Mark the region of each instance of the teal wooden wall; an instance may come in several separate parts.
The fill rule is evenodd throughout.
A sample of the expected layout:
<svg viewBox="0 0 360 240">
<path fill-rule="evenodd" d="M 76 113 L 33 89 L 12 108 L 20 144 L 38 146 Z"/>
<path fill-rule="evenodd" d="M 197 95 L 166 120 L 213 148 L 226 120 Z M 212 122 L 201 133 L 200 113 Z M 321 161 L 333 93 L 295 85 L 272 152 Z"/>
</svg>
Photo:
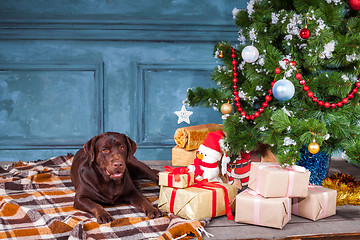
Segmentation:
<svg viewBox="0 0 360 240">
<path fill-rule="evenodd" d="M 24 161 L 42 159 L 77 151 L 92 136 L 105 131 L 115 131 L 125 133 L 138 143 L 137 157 L 141 160 L 171 159 L 171 149 L 174 145 L 173 134 L 178 127 L 189 126 L 185 123 L 177 124 L 177 117 L 173 112 L 180 110 L 188 88 L 196 86 L 211 86 L 210 73 L 217 63 L 212 54 L 214 44 L 219 41 L 231 41 L 237 43 L 237 29 L 232 18 L 232 8 L 246 8 L 246 0 L 151 0 L 123 1 L 107 0 L 61 0 L 57 1 L 41 0 L 1 0 L 0 5 L 0 161 Z M 187 108 L 195 113 L 190 117 L 191 125 L 203 124 L 211 122 L 222 123 L 221 114 L 210 109 Z"/>
</svg>

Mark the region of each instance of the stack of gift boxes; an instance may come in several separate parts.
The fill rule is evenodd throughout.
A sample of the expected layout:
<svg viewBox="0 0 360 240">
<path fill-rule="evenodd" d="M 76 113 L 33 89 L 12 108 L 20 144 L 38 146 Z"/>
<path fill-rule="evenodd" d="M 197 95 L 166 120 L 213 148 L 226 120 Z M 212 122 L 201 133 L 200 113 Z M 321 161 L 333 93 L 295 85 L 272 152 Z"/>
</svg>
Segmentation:
<svg viewBox="0 0 360 240">
<path fill-rule="evenodd" d="M 233 220 L 232 212 L 234 211 L 234 206 L 231 210 L 230 204 L 237 194 L 239 189 L 236 186 L 224 183 L 210 182 L 206 179 L 200 180 L 194 180 L 194 175 L 192 172 L 188 173 L 188 168 L 184 167 L 173 168 L 168 166 L 166 168 L 167 171 L 159 173 L 159 185 L 161 186 L 160 190 L 158 206 L 160 210 L 172 213 L 186 219 L 198 220 L 220 216 L 227 215 L 229 220 Z"/>
<path fill-rule="evenodd" d="M 315 221 L 336 214 L 336 191 L 319 186 L 309 185 L 310 172 L 304 168 L 296 165 L 289 167 L 284 167 L 272 162 L 253 162 L 251 165 L 249 185 L 247 189 L 239 193 L 237 187 L 226 183 L 212 183 L 205 180 L 200 181 L 194 180 L 194 173 L 189 173 L 187 168 L 183 167 L 174 168 L 172 167 L 167 167 L 166 171 L 159 174 L 160 179 L 158 184 L 161 186 L 158 207 L 165 212 L 170 212 L 187 219 L 196 219 L 200 220 L 206 218 L 227 215 L 228 219 L 232 220 L 232 212 L 235 211 L 235 221 L 241 223 L 245 223 L 282 229 L 291 219 L 292 214 L 307 218 Z"/>
<path fill-rule="evenodd" d="M 336 190 L 329 189 L 319 186 L 309 185 L 310 171 L 297 165 L 285 167 L 275 162 L 267 162 L 263 155 L 260 162 L 252 162 L 251 164 L 248 188 L 239 193 L 238 187 L 227 183 L 210 182 L 206 179 L 200 180 L 194 179 L 194 174 L 186 167 L 174 167 L 166 166 L 166 171 L 159 173 L 160 192 L 158 206 L 163 211 L 173 213 L 186 219 L 199 220 L 225 215 L 229 219 L 237 222 L 282 229 L 291 219 L 292 214 L 315 221 L 336 214 Z M 172 151 L 172 166 L 187 166 L 193 163 L 196 156 L 196 151 L 203 142 L 209 132 L 221 130 L 222 126 L 217 124 L 207 124 L 176 129 L 174 137 L 176 144 Z M 235 218 L 232 217 L 235 211 Z"/>
<path fill-rule="evenodd" d="M 296 165 L 289 167 L 282 167 L 275 163 L 263 163 L 257 162 L 252 164 L 250 172 L 249 188 L 240 193 L 236 197 L 236 208 L 235 221 L 239 222 L 282 229 L 291 219 L 291 214 L 295 215 L 316 221 L 316 220 L 336 214 L 336 191 L 319 186 L 309 185 L 310 172 L 304 168 Z"/>
</svg>

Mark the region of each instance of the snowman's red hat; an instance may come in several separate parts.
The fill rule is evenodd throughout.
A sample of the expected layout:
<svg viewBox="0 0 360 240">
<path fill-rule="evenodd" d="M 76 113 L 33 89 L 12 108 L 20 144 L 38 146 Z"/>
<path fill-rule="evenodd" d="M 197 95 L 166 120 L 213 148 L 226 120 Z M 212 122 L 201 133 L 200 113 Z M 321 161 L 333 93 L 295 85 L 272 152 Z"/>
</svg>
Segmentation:
<svg viewBox="0 0 360 240">
<path fill-rule="evenodd" d="M 198 150 L 203 153 L 207 155 L 205 156 L 211 156 L 220 160 L 222 153 L 220 147 L 219 141 L 224 137 L 224 133 L 220 130 L 213 132 L 209 132 L 203 143 L 200 145 Z"/>
</svg>

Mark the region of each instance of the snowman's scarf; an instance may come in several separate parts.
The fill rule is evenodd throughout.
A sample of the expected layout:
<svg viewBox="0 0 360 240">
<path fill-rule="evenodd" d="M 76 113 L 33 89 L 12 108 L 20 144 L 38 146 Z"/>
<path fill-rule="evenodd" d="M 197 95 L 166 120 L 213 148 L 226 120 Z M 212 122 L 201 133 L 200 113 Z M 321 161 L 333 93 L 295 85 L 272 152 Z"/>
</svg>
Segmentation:
<svg viewBox="0 0 360 240">
<path fill-rule="evenodd" d="M 205 162 L 202 160 L 196 157 L 194 160 L 195 171 L 194 172 L 195 177 L 198 176 L 202 176 L 204 172 L 205 171 L 200 168 L 200 166 L 202 166 L 208 168 L 216 168 L 218 167 L 217 162 L 213 163 L 209 163 Z"/>
</svg>

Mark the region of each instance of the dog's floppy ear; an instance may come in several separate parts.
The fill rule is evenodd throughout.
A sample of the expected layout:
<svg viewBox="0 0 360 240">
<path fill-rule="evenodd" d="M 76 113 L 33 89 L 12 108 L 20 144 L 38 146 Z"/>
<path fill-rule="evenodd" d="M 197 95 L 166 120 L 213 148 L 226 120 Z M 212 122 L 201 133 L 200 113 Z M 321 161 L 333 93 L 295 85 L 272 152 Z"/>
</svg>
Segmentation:
<svg viewBox="0 0 360 240">
<path fill-rule="evenodd" d="M 83 148 L 86 155 L 90 158 L 91 162 L 94 162 L 95 160 L 96 154 L 96 150 L 95 145 L 98 138 L 98 136 L 94 136 L 96 137 L 91 138 L 89 141 L 84 144 Z"/>
<path fill-rule="evenodd" d="M 127 143 L 128 147 L 128 158 L 133 155 L 135 154 L 133 153 L 135 153 L 137 149 L 137 145 L 132 139 L 127 136 L 125 136 L 126 138 Z"/>
</svg>

